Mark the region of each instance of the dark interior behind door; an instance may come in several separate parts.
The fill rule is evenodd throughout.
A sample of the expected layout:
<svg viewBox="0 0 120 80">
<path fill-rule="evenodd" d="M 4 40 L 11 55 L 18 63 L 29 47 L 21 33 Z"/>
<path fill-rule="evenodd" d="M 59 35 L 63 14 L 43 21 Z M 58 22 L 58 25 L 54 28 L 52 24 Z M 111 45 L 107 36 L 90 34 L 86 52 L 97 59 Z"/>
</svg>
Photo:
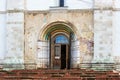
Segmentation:
<svg viewBox="0 0 120 80">
<path fill-rule="evenodd" d="M 66 45 L 61 45 L 61 69 L 65 69 L 66 67 Z"/>
</svg>

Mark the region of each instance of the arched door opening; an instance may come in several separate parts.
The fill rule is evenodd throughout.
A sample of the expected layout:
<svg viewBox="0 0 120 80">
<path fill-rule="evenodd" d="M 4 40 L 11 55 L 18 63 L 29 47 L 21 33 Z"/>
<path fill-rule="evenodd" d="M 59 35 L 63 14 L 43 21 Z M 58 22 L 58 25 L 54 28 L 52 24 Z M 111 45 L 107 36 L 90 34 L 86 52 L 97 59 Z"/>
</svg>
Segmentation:
<svg viewBox="0 0 120 80">
<path fill-rule="evenodd" d="M 53 23 L 47 26 L 47 27 L 42 30 L 44 32 L 42 33 L 41 31 L 40 39 L 38 43 L 39 43 L 39 48 L 38 55 L 39 53 L 38 60 L 40 63 L 37 65 L 41 67 L 39 68 L 43 68 L 58 69 L 67 69 L 74 68 L 78 67 L 75 65 L 79 64 L 80 59 L 79 54 L 80 54 L 77 48 L 75 47 L 79 46 L 79 44 L 76 40 L 75 29 L 74 31 L 72 26 L 71 28 L 72 25 L 68 25 L 67 23 L 61 22 L 57 22 Z"/>
<path fill-rule="evenodd" d="M 72 29 L 65 25 L 61 24 L 55 24 L 57 25 L 49 26 L 51 27 L 47 29 L 46 34 L 47 32 L 46 37 L 46 39 L 48 39 L 50 43 L 49 42 L 50 50 L 50 63 L 49 61 L 50 65 L 50 68 L 53 69 L 69 69 L 71 65 L 70 64 L 70 59 L 71 53 L 70 49 L 71 45 L 71 35 L 69 34 L 74 34 L 72 30 Z"/>
<path fill-rule="evenodd" d="M 53 67 L 52 65 L 53 69 L 66 69 L 71 65 L 68 63 L 70 58 L 69 57 L 70 53 L 69 55 L 69 40 L 66 36 L 62 34 L 59 34 L 57 35 L 54 37 L 53 37 L 51 41 L 53 42 L 51 42 L 52 44 L 51 51 L 52 57 L 53 63 L 52 61 Z"/>
</svg>

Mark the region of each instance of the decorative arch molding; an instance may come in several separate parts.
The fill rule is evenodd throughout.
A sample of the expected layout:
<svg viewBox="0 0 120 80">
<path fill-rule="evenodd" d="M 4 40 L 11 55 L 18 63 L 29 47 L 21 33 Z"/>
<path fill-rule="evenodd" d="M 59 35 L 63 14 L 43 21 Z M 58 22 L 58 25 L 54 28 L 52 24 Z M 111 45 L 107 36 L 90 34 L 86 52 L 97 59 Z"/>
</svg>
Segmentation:
<svg viewBox="0 0 120 80">
<path fill-rule="evenodd" d="M 66 44 L 63 45 L 66 45 L 66 55 L 68 55 L 68 54 L 70 55 L 66 57 L 69 57 L 68 63 L 69 62 L 68 64 L 67 62 L 65 63 L 69 66 L 66 66 L 66 68 L 71 66 L 71 68 L 72 68 L 76 67 L 75 63 L 76 65 L 78 62 L 76 63 L 76 60 L 80 61 L 79 54 L 80 56 L 80 52 L 78 48 L 77 47 L 81 45 L 78 42 L 79 36 L 80 38 L 79 33 L 77 29 L 74 25 L 69 22 L 59 21 L 55 21 L 57 22 L 52 22 L 47 24 L 41 27 L 43 28 L 39 31 L 38 41 L 37 43 L 38 43 L 37 53 L 38 57 L 37 55 L 38 59 L 37 57 L 38 60 L 36 61 L 41 62 L 43 63 L 37 63 L 37 67 L 44 68 L 54 68 L 54 62 L 53 55 L 55 50 L 53 50 L 57 44 L 54 43 L 54 40 L 57 35 L 63 35 L 67 37 L 69 42 L 70 43 Z M 74 57 L 74 54 L 78 56 L 78 58 Z M 62 44 L 62 43 L 58 45 L 62 46 L 63 44 Z M 43 59 L 45 60 L 43 62 L 42 58 Z M 45 57 L 47 58 L 44 59 L 44 57 Z M 78 49 L 73 49 L 76 48 Z M 77 42 L 76 40 L 77 38 Z M 70 53 L 67 53 L 68 52 Z M 76 52 L 78 53 L 75 53 Z"/>
<path fill-rule="evenodd" d="M 62 31 L 58 32 L 60 31 L 56 31 L 52 33 L 51 34 L 51 38 L 55 37 L 56 35 L 60 35 L 58 34 L 65 35 L 68 39 L 70 37 L 68 32 Z"/>
<path fill-rule="evenodd" d="M 69 22 L 59 21 L 54 21 L 56 22 L 52 22 L 45 25 L 43 27 L 39 32 L 38 36 L 38 40 L 48 40 L 49 38 L 50 33 L 57 31 L 58 32 L 62 32 L 60 31 L 67 33 L 72 32 L 72 33 L 76 35 L 74 36 L 79 36 L 78 30 L 77 29 L 73 24 Z"/>
</svg>

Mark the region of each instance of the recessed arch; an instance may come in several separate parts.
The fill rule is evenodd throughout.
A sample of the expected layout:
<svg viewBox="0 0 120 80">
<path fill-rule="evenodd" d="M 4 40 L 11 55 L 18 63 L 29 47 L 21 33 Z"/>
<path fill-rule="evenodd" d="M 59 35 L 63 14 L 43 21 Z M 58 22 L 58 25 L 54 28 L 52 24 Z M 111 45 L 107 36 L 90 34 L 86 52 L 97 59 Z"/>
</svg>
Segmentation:
<svg viewBox="0 0 120 80">
<path fill-rule="evenodd" d="M 49 65 L 49 68 L 55 69 L 57 66 L 57 68 L 62 69 L 70 69 L 71 66 L 72 65 L 76 62 L 74 62 L 71 64 L 72 60 L 73 61 L 71 57 L 74 57 L 71 51 L 73 50 L 71 46 L 73 46 L 74 42 L 73 44 L 74 40 L 75 40 L 79 38 L 79 36 L 78 31 L 74 25 L 68 22 L 58 21 L 57 22 L 53 22 L 45 25 L 41 27 L 44 27 L 40 30 L 39 35 L 38 42 L 40 45 L 39 44 L 39 49 L 42 49 L 43 47 L 43 51 L 40 51 L 39 54 L 41 54 L 39 60 L 43 54 L 44 55 L 47 57 L 47 58 L 45 63 L 43 63 L 44 65 L 43 67 L 47 65 Z M 55 43 L 55 40 L 57 36 L 58 36 L 61 35 L 65 37 L 66 37 L 68 42 Z M 47 64 L 47 62 L 48 60 L 49 61 L 48 63 L 50 64 Z M 59 67 L 58 68 L 58 63 L 59 63 Z M 59 56 L 56 55 L 59 54 Z M 62 40 L 64 40 L 63 38 Z M 58 62 L 56 62 L 57 60 Z M 41 60 L 42 62 L 42 59 Z"/>
<path fill-rule="evenodd" d="M 66 32 L 74 34 L 76 36 L 78 36 L 79 35 L 77 31 L 77 29 L 74 25 L 69 22 L 57 21 L 56 22 L 52 22 L 45 25 L 43 27 L 40 31 L 39 33 L 38 40 L 48 40 L 50 35 L 50 33 L 55 32 L 55 31 L 60 32 L 60 30 L 63 31 L 63 29 L 65 33 Z"/>
<path fill-rule="evenodd" d="M 53 37 L 59 34 L 63 34 L 69 38 L 69 33 L 67 31 L 63 30 L 58 30 L 51 32 L 51 37 Z"/>
</svg>

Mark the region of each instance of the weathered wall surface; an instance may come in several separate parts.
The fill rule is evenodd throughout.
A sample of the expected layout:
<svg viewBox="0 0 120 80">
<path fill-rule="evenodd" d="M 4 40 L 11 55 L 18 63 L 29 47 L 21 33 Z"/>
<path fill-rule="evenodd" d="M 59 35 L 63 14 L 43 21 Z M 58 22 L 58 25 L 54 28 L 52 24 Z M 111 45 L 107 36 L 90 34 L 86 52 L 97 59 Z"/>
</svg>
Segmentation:
<svg viewBox="0 0 120 80">
<path fill-rule="evenodd" d="M 113 36 L 112 31 L 113 27 L 112 26 L 112 11 L 110 10 L 104 11 L 106 10 L 100 11 L 101 10 L 96 10 L 94 13 L 94 58 L 98 60 L 99 63 L 99 61 L 101 62 L 105 62 L 109 60 L 112 56 L 112 36 L 113 38 L 112 34 Z"/>
<path fill-rule="evenodd" d="M 112 32 L 113 28 L 112 23 L 113 15 L 112 11 L 113 13 L 112 9 L 113 5 L 113 0 L 95 0 L 95 2 L 94 9 L 95 7 L 94 14 L 94 56 L 93 63 L 112 63 L 113 61 L 113 55 L 112 51 L 113 45 L 112 47 L 113 43 L 113 36 Z M 98 64 L 93 64 L 94 70 L 95 68 L 98 69 L 109 69 L 107 70 L 111 69 L 111 65 L 104 64 L 96 65 Z"/>
<path fill-rule="evenodd" d="M 114 40 L 113 45 L 113 55 L 117 58 L 115 59 L 119 59 L 116 57 L 120 57 L 120 53 L 119 55 L 120 52 L 120 47 L 119 46 L 120 42 L 120 38 L 119 35 L 120 37 L 119 33 L 120 35 L 120 30 L 119 30 L 120 28 L 120 24 L 118 19 L 120 18 L 120 11 L 115 11 L 113 14 L 113 27 L 114 25 L 113 34 L 113 42 Z M 115 60 L 118 61 L 120 60 Z"/>
<path fill-rule="evenodd" d="M 6 20 L 5 19 L 6 15 L 4 14 L 0 14 L 0 59 L 4 59 L 4 53 L 6 53 L 6 45 L 5 47 L 6 41 L 6 37 L 5 39 L 6 33 L 5 35 L 6 30 L 6 26 L 5 22 Z"/>
<path fill-rule="evenodd" d="M 22 10 L 24 6 L 23 1 L 25 0 L 7 0 L 7 4 L 6 8 L 7 6 L 6 21 L 6 52 L 4 60 L 4 62 L 5 66 L 4 64 L 5 69 L 14 68 L 23 68 L 22 64 L 24 63 L 24 12 L 20 11 Z M 11 65 L 6 65 L 6 64 L 10 64 Z M 17 5 L 20 4 L 22 5 Z"/>
<path fill-rule="evenodd" d="M 0 11 L 6 11 L 6 0 L 0 0 Z"/>
<path fill-rule="evenodd" d="M 120 2 L 119 0 L 114 0 L 114 4 L 113 8 L 114 6 L 113 17 L 113 21 L 112 19 L 113 23 L 113 58 L 115 63 L 120 63 L 120 34 L 119 36 L 120 32 L 120 21 L 119 23 L 120 19 L 120 4 L 119 6 Z M 120 64 L 116 65 L 116 69 L 120 70 L 120 65 L 118 65 Z"/>
<path fill-rule="evenodd" d="M 47 10 L 56 8 L 58 9 L 61 8 L 57 6 L 59 6 L 59 0 L 34 0 L 36 1 L 30 0 L 26 0 L 26 6 L 27 10 Z M 71 0 L 64 0 L 64 5 L 67 6 L 67 9 L 92 9 L 93 7 L 93 0 L 83 0 L 85 1 L 81 0 L 73 0 L 75 1 Z"/>
<path fill-rule="evenodd" d="M 119 29 L 120 24 L 119 23 L 119 19 L 120 15 L 119 10 L 120 12 L 120 7 L 119 5 L 120 1 L 118 0 L 106 0 L 108 1 L 102 0 L 95 0 L 95 4 L 94 17 L 94 61 L 97 62 L 102 62 L 107 63 L 105 62 L 112 63 L 112 62 L 116 63 L 120 62 L 119 58 L 120 56 L 120 50 L 119 43 L 120 45 L 119 40 L 120 40 L 119 35 L 120 30 Z M 119 66 L 116 66 L 116 68 L 119 68 Z"/>
<path fill-rule="evenodd" d="M 6 37 L 5 39 L 6 33 L 6 15 L 5 10 L 6 12 L 6 5 L 5 7 L 6 3 L 6 0 L 0 0 L 0 64 L 3 63 L 4 57 L 5 52 L 6 54 Z"/>
<path fill-rule="evenodd" d="M 97 8 L 104 9 L 102 8 L 107 9 L 105 8 L 109 9 L 113 7 L 113 5 L 114 1 L 112 0 L 94 0 L 94 8 L 95 8 L 99 9 Z"/>
<path fill-rule="evenodd" d="M 113 0 L 113 8 L 120 9 L 120 4 L 119 6 L 120 2 L 119 0 Z"/>
<path fill-rule="evenodd" d="M 7 35 L 6 41 L 7 51 L 5 55 L 5 63 L 8 64 L 6 63 L 10 64 L 8 63 L 13 64 L 20 64 L 24 62 L 24 14 L 20 12 L 15 13 L 17 12 L 13 12 L 11 13 L 7 13 L 7 29 L 6 27 L 7 31 L 6 33 Z"/>
<path fill-rule="evenodd" d="M 68 22 L 72 23 L 75 27 L 72 27 L 78 29 L 75 32 L 77 36 L 77 38 L 80 42 L 80 46 L 79 49 L 81 50 L 80 53 L 82 55 L 88 55 L 88 57 L 91 57 L 91 52 L 88 47 L 89 43 L 89 41 L 92 41 L 93 37 L 93 31 L 92 33 L 91 29 L 93 26 L 92 22 L 93 18 L 93 14 L 92 11 L 78 11 L 80 10 L 76 11 L 75 9 L 75 11 L 57 10 L 56 11 L 42 12 L 29 12 L 25 14 L 25 22 L 26 20 L 25 25 L 25 62 L 30 63 L 35 63 L 38 58 L 36 55 L 38 54 L 37 51 L 37 42 L 38 38 L 40 40 L 44 40 L 39 36 L 42 34 L 39 34 L 42 29 L 46 27 L 45 25 L 47 25 L 53 22 L 62 21 L 67 23 Z M 86 56 L 82 56 L 82 60 L 83 58 Z M 42 33 L 44 32 L 43 30 Z M 84 39 L 85 41 L 82 40 Z M 82 61 L 81 59 L 81 63 Z M 39 63 L 38 61 L 37 63 Z"/>
<path fill-rule="evenodd" d="M 6 5 L 7 10 L 23 10 L 25 5 L 24 4 L 24 0 L 7 0 L 7 7 Z"/>
</svg>

